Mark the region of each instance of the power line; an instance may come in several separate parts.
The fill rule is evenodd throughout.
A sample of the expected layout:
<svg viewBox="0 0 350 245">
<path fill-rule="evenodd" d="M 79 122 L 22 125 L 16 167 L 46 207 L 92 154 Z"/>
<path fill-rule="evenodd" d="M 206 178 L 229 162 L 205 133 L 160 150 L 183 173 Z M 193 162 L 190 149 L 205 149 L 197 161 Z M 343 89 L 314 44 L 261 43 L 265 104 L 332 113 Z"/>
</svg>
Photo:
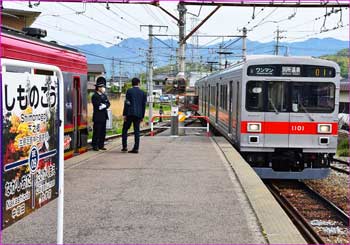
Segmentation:
<svg viewBox="0 0 350 245">
<path fill-rule="evenodd" d="M 59 42 L 63 44 L 68 47 L 71 47 L 78 50 L 82 53 L 99 58 L 112 61 L 113 59 L 113 57 L 108 57 L 97 54 L 90 51 L 88 51 L 80 47 L 77 47 L 60 40 L 56 40 Z M 129 64 L 134 64 L 141 65 L 145 66 L 143 62 L 138 62 L 126 61 L 128 60 L 117 58 L 119 59 L 114 58 L 114 60 L 120 62 L 118 61 Z M 48 36 L 48 37 L 53 38 L 53 37 Z"/>
<path fill-rule="evenodd" d="M 90 20 L 92 20 L 101 25 L 109 29 L 109 30 L 111 29 L 118 33 L 119 33 L 125 36 L 125 37 L 129 37 L 129 36 L 122 32 L 109 25 L 106 24 L 92 17 L 85 14 L 86 13 L 83 13 L 79 14 Z M 77 11 L 70 7 L 65 5 L 66 4 L 60 3 L 59 4 L 73 11 L 74 11 L 78 12 Z"/>
<path fill-rule="evenodd" d="M 234 40 L 230 43 L 223 47 L 223 49 L 225 49 L 237 42 L 243 37 L 238 37 L 238 38 Z"/>
<path fill-rule="evenodd" d="M 335 30 L 342 29 L 346 27 L 349 27 L 349 24 L 346 24 L 346 25 L 339 27 L 333 27 L 332 29 L 328 29 L 321 32 L 322 31 L 318 32 L 317 32 L 303 36 L 290 39 L 288 40 L 291 41 L 302 39 L 309 37 L 310 37 L 321 34 L 326 32 L 330 32 Z"/>
<path fill-rule="evenodd" d="M 135 25 L 131 23 L 124 17 L 115 12 L 111 7 L 105 9 L 109 10 L 106 12 L 109 12 L 113 14 L 113 16 L 117 17 L 118 22 L 119 21 L 122 21 L 126 23 L 132 27 L 133 28 L 137 30 L 137 33 L 141 33 L 139 29 Z M 101 11 L 97 9 L 97 10 L 108 18 L 110 18 L 109 16 L 102 11 Z M 100 5 L 101 6 L 103 6 L 102 2 Z"/>
<path fill-rule="evenodd" d="M 79 33 L 74 30 L 74 31 L 69 30 L 56 26 L 49 25 L 45 23 L 39 22 L 41 21 L 36 21 L 36 24 L 42 26 L 50 28 L 54 28 L 60 31 L 76 35 L 87 38 L 88 39 L 96 41 L 105 43 L 109 45 L 114 45 L 114 43 L 107 41 L 103 40 L 83 34 Z"/>
<path fill-rule="evenodd" d="M 277 7 L 275 8 L 262 19 L 261 20 L 258 24 L 254 25 L 251 29 L 248 30 L 251 31 L 260 26 L 262 22 L 272 15 L 278 8 Z"/>
<path fill-rule="evenodd" d="M 134 22 L 135 20 L 136 25 L 142 24 L 142 22 L 141 22 L 137 19 L 135 18 L 131 15 L 125 11 L 121 8 L 117 7 L 119 6 L 114 5 L 113 4 L 111 8 L 113 7 L 117 8 L 120 12 L 122 12 L 126 15 L 130 17 L 132 19 L 133 19 Z"/>
</svg>

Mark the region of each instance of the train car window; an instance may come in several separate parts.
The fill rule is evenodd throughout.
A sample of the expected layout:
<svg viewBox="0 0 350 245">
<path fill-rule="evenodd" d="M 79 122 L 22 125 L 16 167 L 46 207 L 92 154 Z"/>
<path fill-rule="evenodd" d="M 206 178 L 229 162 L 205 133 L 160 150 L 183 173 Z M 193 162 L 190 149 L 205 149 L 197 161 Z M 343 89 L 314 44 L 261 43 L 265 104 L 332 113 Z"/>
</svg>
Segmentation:
<svg viewBox="0 0 350 245">
<path fill-rule="evenodd" d="M 268 82 L 268 102 L 267 100 L 268 105 L 267 108 L 269 112 L 277 112 L 275 113 L 282 112 L 287 112 L 288 108 L 287 99 L 288 97 L 287 84 L 283 82 Z"/>
<path fill-rule="evenodd" d="M 211 86 L 210 97 L 210 104 L 214 106 L 216 105 L 215 101 L 216 103 L 216 97 L 215 99 L 216 95 L 215 97 L 216 93 L 215 92 L 216 88 L 213 86 L 212 88 Z"/>
<path fill-rule="evenodd" d="M 15 66 L 8 65 L 7 67 L 6 65 L 6 72 L 19 73 L 24 73 L 26 72 L 31 73 L 31 69 L 27 67 L 23 67 Z"/>
<path fill-rule="evenodd" d="M 246 109 L 247 111 L 251 111 L 262 112 L 264 109 L 264 105 L 263 82 L 261 81 L 250 81 L 247 83 L 246 92 Z"/>
<path fill-rule="evenodd" d="M 227 98 L 228 92 L 227 86 L 228 87 L 225 83 L 225 85 L 220 85 L 220 100 L 219 107 L 224 110 L 227 110 L 227 102 L 228 96 Z"/>
<path fill-rule="evenodd" d="M 297 113 L 330 113 L 334 111 L 335 105 L 335 85 L 332 83 L 326 83 L 304 82 L 300 82 L 296 83 L 292 83 L 292 96 L 291 100 L 292 104 L 292 112 Z"/>
<path fill-rule="evenodd" d="M 53 71 L 46 70 L 36 69 L 35 68 L 34 73 L 37 75 L 45 75 L 52 76 L 54 74 Z"/>
</svg>

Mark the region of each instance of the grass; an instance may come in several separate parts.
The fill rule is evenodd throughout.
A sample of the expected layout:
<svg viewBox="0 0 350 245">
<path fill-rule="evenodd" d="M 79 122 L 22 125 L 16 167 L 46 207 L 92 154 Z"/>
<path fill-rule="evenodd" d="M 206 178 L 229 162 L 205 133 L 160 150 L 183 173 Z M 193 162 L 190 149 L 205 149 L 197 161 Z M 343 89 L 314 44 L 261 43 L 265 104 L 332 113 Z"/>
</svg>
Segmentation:
<svg viewBox="0 0 350 245">
<path fill-rule="evenodd" d="M 337 148 L 337 155 L 339 156 L 348 157 L 350 156 L 349 151 L 349 139 L 345 138 L 341 140 L 340 141 Z"/>
<path fill-rule="evenodd" d="M 163 108 L 164 113 L 169 112 L 171 111 L 171 107 L 169 103 L 154 103 L 153 106 L 153 110 L 157 110 L 157 114 L 160 108 L 161 105 Z M 149 107 L 147 104 L 146 109 L 150 108 Z"/>
<path fill-rule="evenodd" d="M 112 110 L 113 123 L 112 124 L 112 129 L 106 131 L 106 136 L 117 134 L 122 134 L 123 119 L 122 115 L 123 111 L 124 101 L 124 97 L 123 97 L 119 99 L 110 99 L 110 103 L 111 103 L 110 109 Z M 154 103 L 153 106 L 153 114 L 158 116 L 159 112 L 160 105 L 162 105 L 163 109 L 165 115 L 170 115 L 171 107 L 169 103 Z M 90 100 L 88 104 L 88 124 L 89 126 L 88 139 L 92 139 L 92 129 L 93 125 L 92 118 L 93 107 Z M 144 128 L 149 119 L 148 114 L 148 106 L 147 104 L 146 111 L 143 123 L 141 123 L 140 128 Z M 131 127 L 130 130 L 133 130 L 133 127 Z"/>
</svg>

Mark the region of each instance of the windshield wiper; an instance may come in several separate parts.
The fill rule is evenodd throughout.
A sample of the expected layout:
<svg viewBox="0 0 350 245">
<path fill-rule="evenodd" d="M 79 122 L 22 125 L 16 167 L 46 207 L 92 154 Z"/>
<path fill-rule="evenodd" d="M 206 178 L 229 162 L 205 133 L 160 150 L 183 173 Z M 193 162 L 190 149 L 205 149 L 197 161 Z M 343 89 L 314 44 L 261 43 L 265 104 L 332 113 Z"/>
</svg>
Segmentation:
<svg viewBox="0 0 350 245">
<path fill-rule="evenodd" d="M 311 115 L 305 107 L 298 101 L 298 103 L 304 111 L 308 116 L 311 121 L 315 121 Z"/>
<path fill-rule="evenodd" d="M 275 105 L 274 104 L 271 98 L 268 99 L 272 106 L 276 114 L 279 114 L 279 112 Z"/>
</svg>

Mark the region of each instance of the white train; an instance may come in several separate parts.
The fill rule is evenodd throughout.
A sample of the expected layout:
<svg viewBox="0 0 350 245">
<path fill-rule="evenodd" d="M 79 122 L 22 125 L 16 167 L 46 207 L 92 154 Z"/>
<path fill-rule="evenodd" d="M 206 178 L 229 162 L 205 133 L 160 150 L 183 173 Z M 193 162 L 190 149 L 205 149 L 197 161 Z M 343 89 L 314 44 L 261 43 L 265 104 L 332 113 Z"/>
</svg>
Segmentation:
<svg viewBox="0 0 350 245">
<path fill-rule="evenodd" d="M 316 179 L 326 177 L 329 173 L 329 167 L 331 159 L 336 152 L 337 142 L 340 72 L 339 66 L 334 62 L 308 57 L 248 56 L 246 61 L 212 74 L 197 81 L 195 85 L 199 100 L 199 114 L 209 116 L 212 126 L 220 132 L 236 146 L 246 160 L 262 178 L 295 179 Z"/>
</svg>

